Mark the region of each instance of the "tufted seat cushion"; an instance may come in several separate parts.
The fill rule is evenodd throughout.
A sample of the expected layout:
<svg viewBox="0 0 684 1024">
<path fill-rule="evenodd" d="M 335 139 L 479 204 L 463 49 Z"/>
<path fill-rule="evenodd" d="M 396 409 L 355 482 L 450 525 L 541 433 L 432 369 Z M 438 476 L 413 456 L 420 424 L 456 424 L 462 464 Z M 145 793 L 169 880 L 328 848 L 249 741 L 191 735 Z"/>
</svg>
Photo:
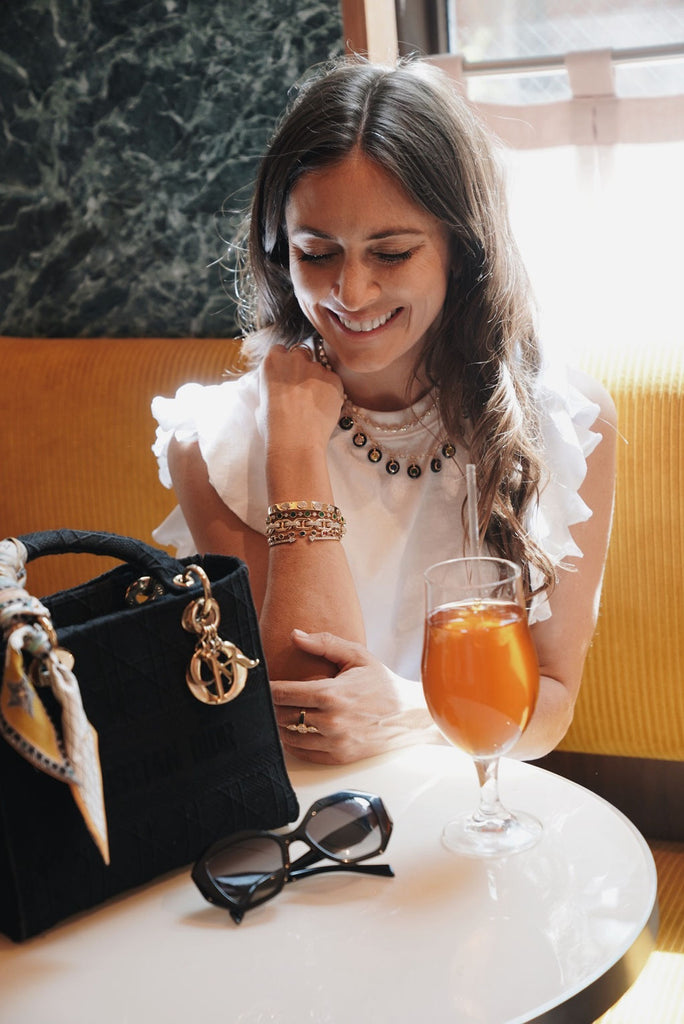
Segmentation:
<svg viewBox="0 0 684 1024">
<path fill-rule="evenodd" d="M 172 394 L 179 385 L 190 379 L 206 382 L 219 382 L 225 369 L 234 365 L 239 353 L 238 342 L 225 339 L 30 339 L 0 337 L 0 361 L 5 377 L 1 389 L 0 420 L 3 486 L 0 490 L 0 529 L 3 537 L 42 529 L 62 527 L 107 530 L 151 541 L 151 531 L 173 507 L 174 495 L 159 485 L 156 461 L 151 451 L 156 425 L 150 411 L 150 401 L 155 394 Z M 86 554 L 45 557 L 30 565 L 29 588 L 42 596 L 105 571 L 115 563 Z"/>
</svg>

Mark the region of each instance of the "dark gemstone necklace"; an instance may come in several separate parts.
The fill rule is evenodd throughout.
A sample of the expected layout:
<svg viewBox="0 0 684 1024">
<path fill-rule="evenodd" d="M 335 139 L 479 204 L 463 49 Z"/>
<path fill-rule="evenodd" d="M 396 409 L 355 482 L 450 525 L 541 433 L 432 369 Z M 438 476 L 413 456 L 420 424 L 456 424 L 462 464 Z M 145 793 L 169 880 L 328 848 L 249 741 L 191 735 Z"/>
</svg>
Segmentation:
<svg viewBox="0 0 684 1024">
<path fill-rule="evenodd" d="M 383 426 L 371 420 L 366 413 L 345 399 L 341 417 L 337 423 L 341 429 L 352 433 L 352 443 L 357 448 L 366 450 L 368 460 L 375 464 L 383 464 L 388 475 L 397 475 L 401 470 L 402 463 L 406 463 L 406 474 L 414 480 L 422 475 L 423 466 L 429 457 L 429 469 L 434 473 L 442 471 L 443 459 L 452 459 L 456 452 L 455 446 L 448 439 L 436 440 L 425 450 L 419 453 L 403 451 L 387 455 L 378 436 L 382 433 L 395 437 L 418 425 L 425 425 L 427 420 L 432 419 L 437 410 L 434 403 L 423 417 L 412 414 L 411 418 L 394 426 Z"/>
<path fill-rule="evenodd" d="M 406 420 L 394 425 L 381 424 L 371 418 L 368 412 L 352 404 L 345 393 L 342 414 L 337 424 L 343 431 L 352 432 L 352 444 L 359 449 L 367 448 L 367 457 L 370 462 L 379 465 L 384 463 L 386 472 L 392 476 L 400 473 L 402 461 L 406 463 L 406 473 L 412 480 L 422 476 L 423 467 L 428 457 L 430 470 L 434 473 L 440 473 L 443 467 L 443 459 L 453 459 L 456 453 L 456 446 L 446 438 L 438 439 L 434 437 L 429 447 L 421 453 L 400 452 L 389 455 L 384 451 L 378 436 L 385 434 L 388 438 L 394 438 L 418 426 L 427 427 L 439 415 L 434 395 L 430 405 L 424 413 L 418 415 L 412 408 Z M 324 367 L 331 368 L 321 341 L 317 339 L 315 345 L 316 358 Z"/>
</svg>

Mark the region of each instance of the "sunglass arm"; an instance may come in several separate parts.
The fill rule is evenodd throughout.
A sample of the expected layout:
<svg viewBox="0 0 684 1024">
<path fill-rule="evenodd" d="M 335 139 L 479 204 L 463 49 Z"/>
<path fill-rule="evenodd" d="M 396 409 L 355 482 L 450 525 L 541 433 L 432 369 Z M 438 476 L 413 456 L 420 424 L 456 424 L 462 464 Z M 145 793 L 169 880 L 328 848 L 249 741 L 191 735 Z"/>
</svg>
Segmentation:
<svg viewBox="0 0 684 1024">
<path fill-rule="evenodd" d="M 333 864 L 331 865 L 322 865 L 315 867 L 291 870 L 289 876 L 289 880 L 295 881 L 301 878 L 323 873 L 327 873 L 341 871 L 348 871 L 386 877 L 394 877 L 394 872 L 390 864 Z"/>
</svg>

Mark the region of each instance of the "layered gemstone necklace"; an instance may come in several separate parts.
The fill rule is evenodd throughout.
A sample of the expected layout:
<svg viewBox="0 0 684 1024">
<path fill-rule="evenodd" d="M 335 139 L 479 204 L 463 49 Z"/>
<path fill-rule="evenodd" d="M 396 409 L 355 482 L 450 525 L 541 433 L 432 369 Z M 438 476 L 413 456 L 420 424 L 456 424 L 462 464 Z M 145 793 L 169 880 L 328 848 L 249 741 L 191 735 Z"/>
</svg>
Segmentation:
<svg viewBox="0 0 684 1024">
<path fill-rule="evenodd" d="M 353 404 L 345 394 L 341 416 L 337 424 L 341 430 L 349 433 L 354 447 L 365 452 L 370 463 L 384 466 L 386 472 L 393 476 L 400 473 L 404 465 L 406 474 L 413 480 L 420 477 L 427 463 L 432 473 L 441 473 L 444 459 L 453 459 L 456 453 L 456 446 L 447 438 L 440 438 L 437 433 L 439 418 L 434 390 L 430 395 L 430 401 L 425 411 L 418 411 L 412 406 L 406 418 L 398 423 L 384 424 L 372 418 L 370 413 Z M 413 431 L 418 427 L 423 427 L 431 436 L 429 446 L 421 452 L 405 451 L 393 451 L 396 439 Z M 330 366 L 321 341 L 316 341 L 316 356 L 321 365 Z M 389 442 L 392 451 L 388 453 L 385 449 Z"/>
<path fill-rule="evenodd" d="M 448 439 L 436 440 L 425 450 L 419 453 L 402 451 L 388 455 L 383 449 L 380 438 L 384 432 L 388 439 L 393 439 L 420 425 L 427 426 L 427 422 L 435 417 L 437 410 L 434 400 L 432 404 L 424 415 L 418 416 L 412 413 L 411 417 L 400 423 L 392 426 L 383 425 L 371 419 L 368 413 L 354 405 L 346 398 L 343 405 L 341 418 L 337 421 L 340 428 L 351 433 L 352 443 L 357 448 L 366 450 L 368 460 L 375 464 L 383 464 L 387 474 L 394 475 L 399 473 L 404 462 L 406 474 L 414 480 L 421 476 L 423 466 L 429 458 L 429 467 L 434 474 L 442 471 L 443 459 L 452 459 L 456 452 L 455 446 Z"/>
</svg>

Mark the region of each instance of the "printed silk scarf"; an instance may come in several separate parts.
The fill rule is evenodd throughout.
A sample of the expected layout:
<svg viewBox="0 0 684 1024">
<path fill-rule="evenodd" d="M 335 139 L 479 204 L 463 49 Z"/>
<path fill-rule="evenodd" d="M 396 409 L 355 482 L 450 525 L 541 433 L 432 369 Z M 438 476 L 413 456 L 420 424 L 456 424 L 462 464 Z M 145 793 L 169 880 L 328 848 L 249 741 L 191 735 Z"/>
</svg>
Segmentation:
<svg viewBox="0 0 684 1024">
<path fill-rule="evenodd" d="M 67 783 L 87 827 L 105 862 L 109 865 L 109 851 L 97 733 L 86 717 L 77 680 L 72 671 L 73 659 L 70 653 L 58 647 L 47 609 L 24 589 L 26 549 L 17 539 L 10 538 L 0 542 L 0 628 L 7 644 L 0 696 L 0 734 L 27 760 L 39 770 Z M 61 708 L 61 736 L 47 712 L 39 695 L 39 689 L 48 685 Z"/>
</svg>

